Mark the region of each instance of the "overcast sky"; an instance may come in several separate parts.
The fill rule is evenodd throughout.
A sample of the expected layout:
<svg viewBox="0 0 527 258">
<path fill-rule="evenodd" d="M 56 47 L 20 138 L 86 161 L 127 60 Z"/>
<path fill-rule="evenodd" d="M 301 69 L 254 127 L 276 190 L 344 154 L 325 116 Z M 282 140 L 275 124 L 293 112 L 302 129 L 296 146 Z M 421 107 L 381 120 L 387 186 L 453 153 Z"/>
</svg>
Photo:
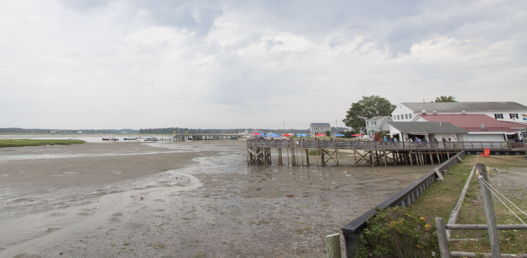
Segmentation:
<svg viewBox="0 0 527 258">
<path fill-rule="evenodd" d="M 347 109 L 363 95 L 380 95 L 395 103 L 409 101 L 430 101 L 441 95 L 453 95 L 460 101 L 516 101 L 527 105 L 527 1 L 488 0 L 426 1 L 332 1 L 308 0 L 288 1 L 226 0 L 222 1 L 74 0 L 18 0 L 0 2 L 0 127 L 49 128 L 135 128 L 155 127 L 246 128 L 282 128 L 284 120 L 286 128 L 307 128 L 310 122 L 328 122 L 341 124 Z"/>
</svg>

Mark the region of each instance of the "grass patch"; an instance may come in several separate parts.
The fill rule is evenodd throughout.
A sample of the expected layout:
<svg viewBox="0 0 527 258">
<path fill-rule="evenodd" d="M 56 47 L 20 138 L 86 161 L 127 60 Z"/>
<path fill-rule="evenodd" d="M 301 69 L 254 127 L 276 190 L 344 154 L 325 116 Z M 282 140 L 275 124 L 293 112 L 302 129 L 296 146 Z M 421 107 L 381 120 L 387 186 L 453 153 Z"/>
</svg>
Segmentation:
<svg viewBox="0 0 527 258">
<path fill-rule="evenodd" d="M 445 177 L 446 182 L 434 184 L 410 207 L 411 211 L 427 218 L 430 223 L 434 223 L 434 217 L 442 217 L 447 221 L 460 193 L 473 165 L 477 163 L 482 163 L 489 167 L 494 167 L 504 169 L 516 169 L 525 171 L 524 176 L 520 175 L 523 180 L 527 180 L 527 159 L 519 156 L 493 156 L 486 158 L 475 156 L 466 156 L 463 162 L 456 165 L 449 169 Z M 486 221 L 480 187 L 475 176 L 473 177 L 462 207 L 457 224 L 485 224 Z M 449 241 L 449 250 L 476 252 L 490 252 L 487 231 L 452 231 L 452 238 L 471 239 L 479 239 L 475 241 Z M 499 230 L 501 253 L 527 253 L 527 231 L 523 230 L 513 231 L 503 231 Z M 512 182 L 508 184 L 502 183 L 498 190 L 504 194 L 522 209 L 527 209 L 527 190 L 524 185 Z M 520 224 L 511 213 L 493 197 L 495 211 L 498 224 Z M 500 178 L 498 173 L 490 173 L 489 181 L 497 187 Z"/>
<path fill-rule="evenodd" d="M 16 147 L 31 146 L 54 145 L 64 145 L 79 144 L 84 143 L 86 142 L 81 140 L 77 140 L 49 139 L 45 139 L 47 140 L 41 139 L 0 139 L 0 147 Z"/>
</svg>

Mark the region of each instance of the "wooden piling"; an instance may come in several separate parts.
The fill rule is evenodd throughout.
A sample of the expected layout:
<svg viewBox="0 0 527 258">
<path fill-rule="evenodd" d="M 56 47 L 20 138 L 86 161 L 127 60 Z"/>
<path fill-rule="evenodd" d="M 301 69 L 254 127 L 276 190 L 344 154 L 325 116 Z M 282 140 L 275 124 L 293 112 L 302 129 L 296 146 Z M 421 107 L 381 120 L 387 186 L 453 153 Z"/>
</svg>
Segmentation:
<svg viewBox="0 0 527 258">
<path fill-rule="evenodd" d="M 309 156 L 309 149 L 305 149 L 306 161 L 306 165 L 309 166 L 310 165 Z"/>
<path fill-rule="evenodd" d="M 292 166 L 296 166 L 296 161 L 295 148 L 291 148 L 291 152 Z"/>
<path fill-rule="evenodd" d="M 321 166 L 325 166 L 326 164 L 325 162 L 324 151 L 323 149 L 319 149 L 321 162 Z"/>
<path fill-rule="evenodd" d="M 340 234 L 338 233 L 334 233 L 336 234 L 331 234 L 326 236 L 325 238 L 325 242 L 327 258 L 341 258 L 340 236 Z"/>
</svg>

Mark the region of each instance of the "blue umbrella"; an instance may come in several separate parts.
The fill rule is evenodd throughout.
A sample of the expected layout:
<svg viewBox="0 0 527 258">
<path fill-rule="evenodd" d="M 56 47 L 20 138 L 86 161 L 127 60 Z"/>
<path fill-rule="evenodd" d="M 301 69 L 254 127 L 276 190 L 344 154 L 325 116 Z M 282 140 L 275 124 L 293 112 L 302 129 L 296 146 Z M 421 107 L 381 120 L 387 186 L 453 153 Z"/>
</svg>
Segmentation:
<svg viewBox="0 0 527 258">
<path fill-rule="evenodd" d="M 302 133 L 300 134 L 296 134 L 297 137 L 307 137 L 307 134 Z"/>
<path fill-rule="evenodd" d="M 337 137 L 342 137 L 346 135 L 342 134 L 339 133 L 334 135 Z"/>
<path fill-rule="evenodd" d="M 280 137 L 281 136 L 275 133 L 270 133 L 265 136 L 270 137 L 274 137 L 272 138 L 276 137 Z"/>
</svg>

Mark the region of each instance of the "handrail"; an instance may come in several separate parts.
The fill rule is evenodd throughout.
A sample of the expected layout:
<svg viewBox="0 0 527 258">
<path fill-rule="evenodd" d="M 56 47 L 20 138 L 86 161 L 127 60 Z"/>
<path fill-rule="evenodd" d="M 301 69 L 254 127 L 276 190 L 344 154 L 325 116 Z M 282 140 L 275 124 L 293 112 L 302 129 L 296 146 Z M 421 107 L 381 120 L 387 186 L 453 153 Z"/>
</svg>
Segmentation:
<svg viewBox="0 0 527 258">
<path fill-rule="evenodd" d="M 474 141 L 448 142 L 387 142 L 365 141 L 356 141 L 337 139 L 326 140 L 312 139 L 254 139 L 247 139 L 247 147 L 266 148 L 294 148 L 341 149 L 381 150 L 392 151 L 403 151 L 420 150 L 449 151 L 472 150 L 481 150 L 484 148 L 488 148 L 492 150 L 508 151 L 512 150 L 510 144 L 506 142 Z"/>
</svg>

